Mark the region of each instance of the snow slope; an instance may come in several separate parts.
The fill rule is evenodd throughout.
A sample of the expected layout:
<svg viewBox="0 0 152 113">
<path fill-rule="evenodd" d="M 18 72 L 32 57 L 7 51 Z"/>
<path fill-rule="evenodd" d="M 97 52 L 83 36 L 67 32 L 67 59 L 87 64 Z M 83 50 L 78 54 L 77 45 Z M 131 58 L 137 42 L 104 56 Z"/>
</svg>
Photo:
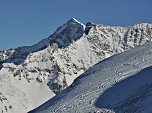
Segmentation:
<svg viewBox="0 0 152 113">
<path fill-rule="evenodd" d="M 0 106 L 0 110 L 7 113 L 10 112 L 4 108 L 6 106 L 8 109 L 10 105 L 14 110 L 21 109 L 26 112 L 40 105 L 59 93 L 68 86 L 73 83 L 73 80 L 83 73 L 95 64 L 102 60 L 111 56 L 125 51 L 129 49 L 145 43 L 151 41 L 152 37 L 152 24 L 144 23 L 137 24 L 133 26 L 127 27 L 115 27 L 95 24 L 90 22 L 85 25 L 73 18 L 72 18 L 61 26 L 51 35 L 47 38 L 32 46 L 20 47 L 15 49 L 3 50 L 0 51 L 0 78 L 3 78 L 7 81 L 3 82 L 3 79 L 0 79 L 0 83 L 2 81 L 4 89 L 0 87 L 2 93 L 6 98 L 9 104 L 2 103 Z M 27 101 L 18 100 L 17 96 L 6 93 L 4 92 L 7 91 L 11 92 L 13 89 L 17 89 L 16 92 L 22 98 Z M 12 97 L 16 101 L 16 105 L 11 99 Z M 17 106 L 25 106 L 22 108 Z M 10 113 L 14 113 L 11 110 Z M 9 83 L 9 84 L 4 83 Z"/>
<path fill-rule="evenodd" d="M 28 113 L 151 113 L 152 111 L 152 82 L 152 43 L 147 43 L 142 46 L 137 47 L 120 54 L 116 55 L 98 63 L 76 79 L 72 85 L 56 96 L 41 106 L 34 110 Z"/>
</svg>

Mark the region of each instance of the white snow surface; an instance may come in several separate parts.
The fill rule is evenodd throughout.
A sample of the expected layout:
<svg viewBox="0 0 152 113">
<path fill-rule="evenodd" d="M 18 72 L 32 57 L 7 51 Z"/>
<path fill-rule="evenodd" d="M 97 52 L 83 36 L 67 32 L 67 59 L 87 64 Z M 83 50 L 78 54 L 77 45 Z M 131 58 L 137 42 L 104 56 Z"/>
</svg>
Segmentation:
<svg viewBox="0 0 152 113">
<path fill-rule="evenodd" d="M 28 113 L 151 113 L 152 111 L 152 54 L 152 42 L 143 45 L 114 56 L 107 59 L 95 65 L 76 79 L 73 84 L 66 89 L 62 92 L 41 106 L 34 110 Z"/>
<path fill-rule="evenodd" d="M 152 40 L 152 24 L 144 23 L 137 24 L 133 26 L 127 27 L 115 27 L 103 25 L 94 24 L 88 25 L 84 25 L 80 22 L 73 18 L 72 18 L 61 26 L 51 35 L 47 38 L 32 46 L 22 47 L 14 49 L 4 50 L 0 50 L 0 81 L 3 87 L 0 87 L 2 98 L 5 97 L 7 102 L 0 101 L 0 111 L 4 113 L 18 113 L 17 111 L 21 110 L 19 113 L 25 113 L 37 107 L 53 97 L 67 87 L 72 84 L 75 79 L 95 64 L 102 60 L 111 56 L 125 51 L 129 49 L 143 44 Z M 14 92 L 15 89 L 15 94 L 7 93 L 8 92 Z"/>
</svg>

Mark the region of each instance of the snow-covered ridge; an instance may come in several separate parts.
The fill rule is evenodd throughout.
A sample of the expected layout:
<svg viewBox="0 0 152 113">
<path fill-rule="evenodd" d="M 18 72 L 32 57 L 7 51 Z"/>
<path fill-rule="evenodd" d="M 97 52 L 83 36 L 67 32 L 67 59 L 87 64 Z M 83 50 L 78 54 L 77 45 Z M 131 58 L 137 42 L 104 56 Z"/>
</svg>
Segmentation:
<svg viewBox="0 0 152 113">
<path fill-rule="evenodd" d="M 0 62 L 4 62 L 2 61 L 8 62 L 12 62 L 12 59 L 14 63 L 18 64 L 22 63 L 25 58 L 26 58 L 28 54 L 42 50 L 46 48 L 53 43 L 58 43 L 59 46 L 62 47 L 69 45 L 74 40 L 76 40 L 80 38 L 83 34 L 85 27 L 84 25 L 74 18 L 70 18 L 66 23 L 61 26 L 51 35 L 47 38 L 42 40 L 36 44 L 31 46 L 18 47 L 18 48 L 6 50 L 0 50 L 0 54 L 1 54 L 0 58 Z"/>
<path fill-rule="evenodd" d="M 76 79 L 73 84 L 61 93 L 50 100 L 36 109 L 28 113 L 51 113 L 49 112 L 58 113 L 150 113 L 152 110 L 151 106 L 152 96 L 152 75 L 151 77 L 152 69 L 152 43 L 146 43 L 144 45 L 114 56 L 98 63 Z"/>
<path fill-rule="evenodd" d="M 21 47 L 14 49 L 0 51 L 0 55 L 1 63 L 0 77 L 2 76 L 5 78 L 5 76 L 10 79 L 6 79 L 8 82 L 12 81 L 11 85 L 7 85 L 3 84 L 5 88 L 6 87 L 13 87 L 17 88 L 17 90 L 25 94 L 21 96 L 28 100 L 29 105 L 33 104 L 33 107 L 36 107 L 48 100 L 71 84 L 75 78 L 76 78 L 95 64 L 102 60 L 111 56 L 125 51 L 126 50 L 145 43 L 151 41 L 152 35 L 152 25 L 147 23 L 139 24 L 135 25 L 131 27 L 114 27 L 102 25 L 94 24 L 84 26 L 82 23 L 73 18 L 61 26 L 51 35 L 47 38 L 32 46 L 26 47 Z M 27 107 L 24 111 L 32 109 L 28 107 L 23 103 L 17 102 Z M 5 108 L 4 105 L 0 108 Z M 86 34 L 87 28 L 88 30 Z M 18 109 L 17 107 L 14 109 Z M 10 95 L 7 96 L 10 97 Z"/>
</svg>

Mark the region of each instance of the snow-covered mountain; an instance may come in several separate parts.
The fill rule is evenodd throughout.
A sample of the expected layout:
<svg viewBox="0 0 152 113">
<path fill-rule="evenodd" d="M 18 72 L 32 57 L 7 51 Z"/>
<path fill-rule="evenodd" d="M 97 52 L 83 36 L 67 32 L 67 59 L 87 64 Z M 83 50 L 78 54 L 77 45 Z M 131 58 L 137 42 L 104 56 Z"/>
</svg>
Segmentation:
<svg viewBox="0 0 152 113">
<path fill-rule="evenodd" d="M 20 113 L 26 112 L 40 105 L 48 100 L 74 82 L 72 81 L 95 64 L 102 60 L 111 56 L 125 51 L 126 50 L 145 43 L 151 41 L 152 37 L 152 24 L 144 23 L 137 24 L 133 26 L 127 27 L 113 27 L 104 25 L 100 25 L 96 24 L 90 22 L 85 25 L 73 18 L 72 18 L 61 26 L 51 35 L 47 38 L 32 46 L 20 47 L 15 49 L 3 50 L 0 51 L 0 81 L 1 86 L 0 90 L 2 94 L 5 98 L 6 102 L 0 101 L 0 109 L 3 113 L 8 112 L 12 113 L 16 113 L 17 110 L 21 110 Z M 16 93 L 10 93 L 14 91 Z"/>
<path fill-rule="evenodd" d="M 91 68 L 83 74 L 76 79 L 72 85 L 56 96 L 38 108 L 28 113 L 151 113 L 152 111 L 152 54 L 152 43 L 150 42 L 143 45 L 114 56 L 102 61 Z"/>
</svg>

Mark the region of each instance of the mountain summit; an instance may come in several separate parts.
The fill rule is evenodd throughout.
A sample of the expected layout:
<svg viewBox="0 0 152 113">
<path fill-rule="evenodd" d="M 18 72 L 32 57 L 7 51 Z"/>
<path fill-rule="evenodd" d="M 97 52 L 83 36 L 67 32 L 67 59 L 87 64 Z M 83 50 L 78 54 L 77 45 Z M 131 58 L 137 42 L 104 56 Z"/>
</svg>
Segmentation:
<svg viewBox="0 0 152 113">
<path fill-rule="evenodd" d="M 137 24 L 133 26 L 127 27 L 117 27 L 102 25 L 95 24 L 90 22 L 85 25 L 73 18 L 62 25 L 52 34 L 47 38 L 42 40 L 38 43 L 32 46 L 19 47 L 15 49 L 3 50 L 0 51 L 0 70 L 1 96 L 6 98 L 0 102 L 0 110 L 4 113 L 6 112 L 6 107 L 8 113 L 16 113 L 16 111 L 20 110 L 20 113 L 26 112 L 40 105 L 48 100 L 60 92 L 67 87 L 72 84 L 75 79 L 94 65 L 100 61 L 105 59 L 111 56 L 125 51 L 129 49 L 143 44 L 152 40 L 152 24 L 144 23 Z M 15 92 L 13 94 L 10 92 Z M 12 89 L 16 89 L 15 91 Z"/>
<path fill-rule="evenodd" d="M 50 36 L 50 43 L 57 43 L 59 47 L 63 47 L 67 46 L 73 42 L 71 41 L 75 41 L 81 38 L 83 34 L 85 29 L 84 25 L 75 19 L 73 18 L 71 18 L 71 19 L 66 22 L 68 23 L 66 23 L 57 29 L 55 33 L 54 34 Z"/>
</svg>

